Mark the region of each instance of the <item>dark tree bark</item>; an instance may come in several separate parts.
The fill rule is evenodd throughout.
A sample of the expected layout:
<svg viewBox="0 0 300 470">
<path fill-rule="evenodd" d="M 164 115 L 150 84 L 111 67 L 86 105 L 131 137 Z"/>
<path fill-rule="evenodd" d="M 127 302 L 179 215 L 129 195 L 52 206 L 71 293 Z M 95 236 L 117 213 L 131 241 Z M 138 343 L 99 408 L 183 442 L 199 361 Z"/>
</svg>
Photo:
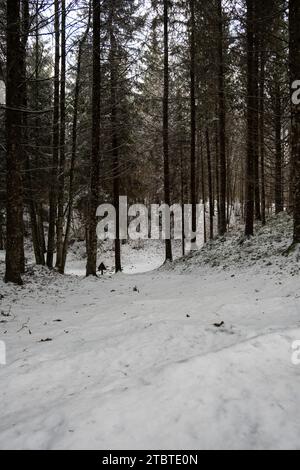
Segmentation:
<svg viewBox="0 0 300 470">
<path fill-rule="evenodd" d="M 204 158 L 204 150 L 202 145 L 201 143 L 200 151 L 200 155 L 201 175 L 201 188 L 202 192 L 203 208 L 203 224 L 204 244 L 208 243 L 207 242 L 207 233 L 206 212 L 206 200 L 205 179 Z"/>
<path fill-rule="evenodd" d="M 164 182 L 165 204 L 170 205 L 171 200 L 170 193 L 170 180 L 169 157 L 169 0 L 164 0 L 164 86 L 163 109 L 163 143 L 164 165 Z M 172 261 L 172 248 L 171 239 L 167 239 L 165 242 L 165 249 L 166 261 Z"/>
<path fill-rule="evenodd" d="M 110 55 L 109 59 L 110 65 L 110 83 L 111 117 L 111 130 L 112 134 L 111 138 L 111 142 L 113 178 L 113 192 L 114 206 L 116 210 L 116 227 L 115 250 L 115 272 L 122 272 L 121 257 L 120 225 L 119 223 L 120 209 L 119 205 L 120 187 L 119 164 L 119 155 L 118 122 L 117 115 L 118 111 L 117 104 L 117 81 L 118 81 L 116 65 L 117 45 L 113 28 L 114 26 L 114 7 L 113 2 L 111 2 L 110 21 Z"/>
<path fill-rule="evenodd" d="M 220 210 L 220 182 L 219 161 L 220 161 L 219 154 L 219 122 L 220 121 L 216 120 L 215 125 L 215 156 L 215 185 L 216 189 L 215 192 L 217 205 L 218 221 L 218 234 L 220 231 L 220 216 L 219 218 Z M 216 115 L 217 113 L 217 108 L 216 110 Z"/>
<path fill-rule="evenodd" d="M 291 101 L 292 115 L 292 133 L 291 137 L 292 147 L 292 157 L 294 172 L 294 244 L 300 243 L 300 105 L 294 100 Z M 291 84 L 300 79 L 300 4 L 298 0 L 289 0 L 289 18 L 290 40 L 290 74 Z M 294 93 L 295 89 L 291 89 L 291 93 Z"/>
<path fill-rule="evenodd" d="M 245 231 L 245 236 L 249 237 L 254 235 L 254 148 L 253 137 L 255 132 L 254 127 L 255 118 L 254 115 L 256 102 L 255 97 L 255 90 L 254 75 L 255 71 L 254 56 L 254 0 L 247 0 L 247 145 L 246 176 L 245 218 L 246 218 Z"/>
<path fill-rule="evenodd" d="M 207 158 L 208 180 L 209 203 L 209 207 L 210 233 L 210 239 L 211 241 L 214 237 L 214 198 L 213 193 L 212 172 L 211 158 L 210 141 L 209 130 L 210 129 L 206 128 L 206 140 Z"/>
<path fill-rule="evenodd" d="M 220 159 L 219 163 L 220 167 L 220 197 L 219 220 L 219 231 L 220 235 L 224 235 L 227 229 L 226 206 L 227 181 L 226 152 L 226 109 L 225 94 L 224 71 L 223 37 L 223 21 L 222 0 L 218 0 L 218 28 L 219 32 L 218 37 L 218 51 L 219 71 L 218 75 L 219 97 L 219 137 L 220 153 L 219 155 Z"/>
<path fill-rule="evenodd" d="M 260 97 L 259 102 L 259 137 L 260 157 L 261 179 L 261 216 L 262 224 L 265 225 L 266 223 L 266 200 L 265 177 L 265 59 L 264 42 L 261 38 L 260 45 L 261 49 L 260 60 L 260 64 L 259 93 Z"/>
<path fill-rule="evenodd" d="M 23 103 L 22 94 L 22 70 L 20 66 L 21 60 L 21 41 L 20 18 L 20 0 L 8 0 L 7 5 L 7 73 L 6 82 L 7 86 L 6 91 L 6 120 L 7 174 L 6 178 L 7 184 L 7 225 L 6 232 L 7 236 L 6 247 L 6 266 L 5 281 L 21 285 L 22 281 L 21 274 L 23 270 L 23 262 L 22 258 L 23 248 L 23 205 L 22 164 L 22 150 L 21 146 L 22 134 L 22 113 L 20 109 Z"/>
<path fill-rule="evenodd" d="M 282 113 L 281 96 L 281 92 L 278 77 L 276 77 L 275 80 L 275 130 L 275 145 L 276 149 L 275 166 L 275 210 L 276 214 L 282 212 L 284 207 L 283 204 L 283 194 L 282 181 L 283 175 L 282 166 L 283 162 L 282 147 L 282 139 L 281 135 L 282 131 Z"/>
<path fill-rule="evenodd" d="M 64 224 L 64 207 L 65 171 L 66 149 L 66 0 L 61 0 L 61 72 L 60 95 L 60 141 L 59 150 L 60 154 L 59 161 L 58 190 L 58 205 L 57 228 L 57 249 L 56 266 L 59 272 L 64 274 L 63 257 Z"/>
<path fill-rule="evenodd" d="M 284 209 L 283 192 L 283 151 L 282 136 L 283 104 L 281 93 L 282 61 L 281 62 L 282 46 L 280 39 L 281 22 L 283 19 L 282 14 L 278 12 L 277 17 L 274 21 L 275 23 L 275 48 L 275 62 L 274 67 L 275 67 L 273 80 L 274 86 L 274 113 L 275 147 L 275 186 L 274 190 L 275 210 L 276 214 L 280 213 Z M 273 1 L 274 5 L 273 8 L 277 8 L 279 11 L 280 5 Z"/>
<path fill-rule="evenodd" d="M 90 3 L 89 16 L 87 28 L 83 36 L 80 41 L 78 49 L 78 53 L 76 73 L 74 97 L 72 130 L 72 144 L 70 168 L 69 187 L 69 201 L 67 213 L 67 218 L 63 248 L 62 259 L 62 271 L 65 271 L 69 241 L 74 201 L 74 193 L 75 189 L 74 184 L 75 172 L 75 168 L 77 157 L 78 129 L 78 107 L 81 88 L 81 77 L 82 59 L 84 48 L 90 28 L 91 12 L 91 5 Z"/>
<path fill-rule="evenodd" d="M 35 196 L 33 188 L 31 173 L 31 164 L 28 149 L 28 124 L 27 113 L 24 111 L 22 118 L 22 125 L 23 133 L 22 137 L 23 151 L 26 169 L 26 180 L 27 190 L 25 193 L 25 199 L 29 209 L 32 238 L 36 264 L 40 265 L 44 265 L 44 257 L 40 243 L 39 230 L 37 220 L 37 213 Z M 27 0 L 22 0 L 22 35 L 21 44 L 22 52 L 21 56 L 22 86 L 23 108 L 27 110 L 28 104 L 27 79 L 26 60 L 28 38 L 30 30 L 29 1 Z"/>
<path fill-rule="evenodd" d="M 59 106 L 60 82 L 59 78 L 60 72 L 60 33 L 59 0 L 55 0 L 55 59 L 54 82 L 54 109 L 53 116 L 52 159 L 52 164 L 51 185 L 49 199 L 49 220 L 48 237 L 47 260 L 47 265 L 50 269 L 53 268 L 53 263 L 55 247 L 55 229 L 57 217 L 57 200 L 58 178 L 59 148 Z"/>
<path fill-rule="evenodd" d="M 97 276 L 97 232 L 96 234 L 97 222 L 96 215 L 99 198 L 100 159 L 100 112 L 101 90 L 101 73 L 100 50 L 100 0 L 93 0 L 93 81 L 92 114 L 92 151 L 91 166 L 90 189 L 89 212 L 88 218 L 87 255 L 87 267 L 86 272 L 87 276 Z"/>
<path fill-rule="evenodd" d="M 46 245 L 43 221 L 43 205 L 41 195 L 41 173 L 39 169 L 40 167 L 40 154 L 39 150 L 40 136 L 40 119 L 37 113 L 35 120 L 35 156 L 36 176 L 35 193 L 37 197 L 36 209 L 37 213 L 37 221 L 39 241 L 40 248 L 41 254 L 41 264 L 45 266 L 45 253 L 47 252 Z M 36 5 L 35 12 L 36 16 L 35 33 L 35 82 L 36 80 L 34 97 L 35 101 L 35 109 L 38 110 L 39 108 L 39 96 L 40 98 L 39 88 L 40 57 L 39 25 L 39 0 L 36 0 Z"/>
<path fill-rule="evenodd" d="M 254 3 L 254 74 L 253 78 L 254 86 L 254 96 L 255 104 L 253 112 L 253 135 L 254 157 L 254 188 L 255 210 L 255 219 L 260 221 L 261 219 L 260 189 L 259 161 L 259 41 L 258 18 L 259 13 L 258 6 L 258 2 L 255 0 Z"/>
<path fill-rule="evenodd" d="M 183 147 L 183 143 L 181 140 L 180 145 L 180 171 L 181 191 L 181 202 L 182 210 L 181 208 L 182 224 L 182 256 L 185 256 L 185 212 L 184 208 L 185 200 L 185 186 L 184 165 L 184 158 Z"/>
<path fill-rule="evenodd" d="M 195 32 L 196 27 L 195 16 L 195 0 L 190 0 L 190 74 L 190 108 L 191 116 L 190 120 L 191 132 L 191 140 L 190 144 L 191 148 L 190 169 L 191 173 L 191 194 L 192 216 L 192 231 L 196 234 L 197 226 L 197 195 L 196 172 L 196 87 L 195 89 L 196 81 L 196 55 Z M 196 242 L 195 238 L 191 242 Z"/>
</svg>

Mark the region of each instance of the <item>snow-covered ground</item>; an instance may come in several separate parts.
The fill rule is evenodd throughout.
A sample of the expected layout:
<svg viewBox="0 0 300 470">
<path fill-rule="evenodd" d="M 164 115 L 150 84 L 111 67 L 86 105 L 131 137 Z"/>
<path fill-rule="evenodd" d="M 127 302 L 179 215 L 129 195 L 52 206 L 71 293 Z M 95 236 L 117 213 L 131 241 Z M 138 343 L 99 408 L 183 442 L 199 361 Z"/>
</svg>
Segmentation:
<svg viewBox="0 0 300 470">
<path fill-rule="evenodd" d="M 122 264 L 124 274 L 133 274 L 149 272 L 159 268 L 164 264 L 165 251 L 164 242 L 156 240 L 141 240 L 128 243 L 122 246 Z M 67 261 L 66 270 L 66 274 L 80 276 L 84 276 L 86 271 L 86 262 L 85 255 L 86 251 L 85 242 L 76 243 L 71 248 Z M 114 272 L 114 259 L 113 242 L 106 241 L 99 250 L 98 255 L 99 261 L 104 262 L 109 274 Z M 174 259 L 180 259 L 182 251 L 181 243 L 177 240 L 173 245 L 173 249 Z"/>
<path fill-rule="evenodd" d="M 299 262 L 295 259 L 281 257 L 281 251 L 289 244 L 290 222 L 285 216 L 277 222 L 273 221 L 268 228 L 262 229 L 256 239 L 242 245 L 234 234 L 221 243 L 217 242 L 174 266 L 145 273 L 121 274 L 92 280 L 72 275 L 64 277 L 40 268 L 29 271 L 24 288 L 20 289 L 0 282 L 1 306 L 0 340 L 5 340 L 7 348 L 7 366 L 0 366 L 1 395 L 0 408 L 0 449 L 7 449 L 225 449 L 267 449 L 300 448 L 300 367 L 292 364 L 292 343 L 300 338 Z M 68 269 L 72 272 L 72 261 Z"/>
</svg>

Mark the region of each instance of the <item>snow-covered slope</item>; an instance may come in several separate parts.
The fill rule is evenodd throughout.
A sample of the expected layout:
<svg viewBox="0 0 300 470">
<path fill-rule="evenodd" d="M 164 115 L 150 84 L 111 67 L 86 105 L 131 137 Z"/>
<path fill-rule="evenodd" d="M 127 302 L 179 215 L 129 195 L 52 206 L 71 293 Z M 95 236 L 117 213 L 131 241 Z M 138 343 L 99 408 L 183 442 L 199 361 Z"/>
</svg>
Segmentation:
<svg viewBox="0 0 300 470">
<path fill-rule="evenodd" d="M 249 249 L 248 243 L 240 246 L 235 236 L 177 263 L 175 269 L 166 268 L 144 274 L 108 276 L 100 279 L 87 279 L 74 276 L 63 277 L 40 268 L 32 270 L 27 276 L 25 286 L 20 289 L 0 283 L 1 310 L 6 316 L 0 316 L 0 340 L 5 340 L 7 347 L 7 366 L 0 366 L 1 395 L 0 408 L 0 448 L 76 449 L 81 448 L 111 449 L 266 448 L 300 448 L 300 367 L 292 364 L 292 343 L 300 338 L 300 302 L 298 264 L 294 258 L 283 258 L 281 253 L 289 244 L 289 220 L 281 216 L 278 223 L 273 220 L 257 239 L 251 241 L 252 253 L 243 255 L 243 249 Z M 216 259 L 218 251 L 222 257 L 217 268 L 207 261 L 211 252 Z M 278 240 L 271 253 L 268 240 L 274 237 Z M 261 256 L 255 263 L 251 258 L 259 248 Z"/>
<path fill-rule="evenodd" d="M 206 244 L 200 251 L 189 254 L 184 261 L 178 259 L 170 269 L 189 270 L 193 270 L 198 267 L 202 268 L 206 266 L 228 270 L 228 269 L 245 268 L 253 267 L 258 269 L 271 268 L 266 270 L 271 274 L 275 271 L 283 270 L 288 274 L 294 275 L 300 273 L 300 260 L 298 252 L 288 257 L 282 255 L 292 243 L 293 222 L 287 213 L 282 213 L 278 215 L 270 217 L 266 226 L 257 225 L 255 236 L 246 240 L 243 235 L 243 227 L 236 227 L 230 230 L 223 238 L 219 238 Z"/>
</svg>

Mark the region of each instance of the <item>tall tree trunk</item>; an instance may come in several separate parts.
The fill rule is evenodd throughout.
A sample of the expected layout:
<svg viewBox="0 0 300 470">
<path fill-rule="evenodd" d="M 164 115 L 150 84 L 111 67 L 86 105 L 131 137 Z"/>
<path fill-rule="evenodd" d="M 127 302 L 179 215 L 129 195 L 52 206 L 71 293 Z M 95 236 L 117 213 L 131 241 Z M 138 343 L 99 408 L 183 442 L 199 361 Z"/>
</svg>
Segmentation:
<svg viewBox="0 0 300 470">
<path fill-rule="evenodd" d="M 200 151 L 201 179 L 202 198 L 203 202 L 203 224 L 204 244 L 208 243 L 207 242 L 207 232 L 206 211 L 206 200 L 205 179 L 204 158 L 204 150 L 202 144 L 200 148 Z"/>
<path fill-rule="evenodd" d="M 22 113 L 20 109 L 22 106 L 22 71 L 20 66 L 21 60 L 20 13 L 20 0 L 9 0 L 7 3 L 7 50 L 6 111 L 6 139 L 7 173 L 6 177 L 7 185 L 7 223 L 6 234 L 7 238 L 6 245 L 6 264 L 5 281 L 21 285 L 22 283 L 21 273 L 23 270 L 22 262 L 23 242 L 23 225 L 22 221 L 23 215 L 22 164 L 22 150 L 21 146 L 22 134 Z"/>
<path fill-rule="evenodd" d="M 218 217 L 217 216 L 218 224 L 218 234 L 220 231 L 220 215 L 219 217 L 220 211 L 220 182 L 219 161 L 220 161 L 219 154 L 219 124 L 218 120 L 216 120 L 215 125 L 215 173 L 215 185 L 216 189 L 215 194 L 216 192 L 217 211 Z M 216 112 L 217 114 L 217 110 L 216 108 Z"/>
<path fill-rule="evenodd" d="M 190 0 L 190 71 L 190 109 L 191 115 L 190 119 L 191 133 L 191 140 L 190 144 L 191 148 L 190 169 L 191 173 L 191 194 L 192 216 L 192 230 L 195 234 L 197 230 L 197 202 L 196 167 L 196 87 L 195 89 L 196 81 L 196 56 L 195 33 L 196 26 L 195 17 L 195 0 Z M 196 236 L 192 241 L 192 243 L 196 243 Z"/>
<path fill-rule="evenodd" d="M 50 269 L 53 268 L 55 245 L 55 230 L 57 215 L 57 205 L 58 173 L 59 151 L 59 97 L 60 89 L 59 85 L 60 83 L 59 79 L 60 65 L 60 35 L 59 0 L 55 0 L 55 59 L 54 82 L 54 107 L 53 116 L 52 159 L 52 165 L 51 184 L 49 200 L 49 220 L 48 237 L 47 260 L 47 265 Z"/>
<path fill-rule="evenodd" d="M 223 21 L 222 0 L 218 0 L 218 27 L 219 31 L 218 38 L 218 49 L 219 71 L 218 75 L 219 91 L 219 133 L 220 155 L 220 159 L 219 163 L 220 167 L 220 209 L 219 216 L 220 220 L 219 225 L 219 231 L 220 235 L 224 235 L 227 229 L 226 216 L 226 202 L 227 182 L 226 159 L 226 110 L 225 95 L 224 72 L 223 36 Z"/>
<path fill-rule="evenodd" d="M 206 141 L 207 157 L 208 179 L 209 202 L 209 206 L 210 234 L 210 240 L 213 240 L 214 236 L 214 205 L 212 175 L 211 155 L 210 144 L 209 130 L 210 129 L 206 128 Z"/>
<path fill-rule="evenodd" d="M 183 143 L 184 142 L 180 141 L 180 170 L 181 190 L 181 206 L 182 226 L 182 256 L 185 256 L 185 212 L 184 208 L 185 202 L 185 186 L 184 169 L 183 148 Z"/>
<path fill-rule="evenodd" d="M 35 196 L 33 188 L 31 173 L 31 167 L 29 153 L 27 148 L 28 138 L 28 124 L 27 113 L 24 111 L 22 123 L 23 134 L 22 138 L 23 142 L 23 151 L 26 169 L 26 183 L 27 187 L 26 196 L 26 203 L 28 204 L 29 210 L 33 245 L 36 263 L 39 264 L 43 264 L 44 257 L 41 251 L 39 240 L 39 234 L 37 222 L 37 216 Z M 30 26 L 29 7 L 29 0 L 22 0 L 22 37 L 21 44 L 22 52 L 21 56 L 22 84 L 22 88 L 23 106 L 27 110 L 28 104 L 26 60 L 27 45 Z"/>
<path fill-rule="evenodd" d="M 90 189 L 89 211 L 88 220 L 87 255 L 87 267 L 86 272 L 87 276 L 97 276 L 97 235 L 96 231 L 97 223 L 96 215 L 99 198 L 100 159 L 100 112 L 101 90 L 101 73 L 100 50 L 100 4 L 99 0 L 93 0 L 93 81 L 92 114 L 92 153 L 91 166 Z"/>
<path fill-rule="evenodd" d="M 65 271 L 71 226 L 74 201 L 74 188 L 75 168 L 77 156 L 78 125 L 78 107 L 81 88 L 81 72 L 83 49 L 90 29 L 91 11 L 91 2 L 89 8 L 89 15 L 87 28 L 79 44 L 78 53 L 76 73 L 74 97 L 72 132 L 72 146 L 70 167 L 69 188 L 69 200 L 65 233 L 62 257 L 62 271 Z"/>
<path fill-rule="evenodd" d="M 294 238 L 294 243 L 300 243 L 300 105 L 293 98 L 291 102 L 292 114 L 292 134 L 291 138 L 292 144 L 292 156 L 294 172 Z M 290 72 L 291 86 L 295 81 L 300 80 L 300 30 L 299 26 L 300 22 L 300 4 L 298 0 L 289 0 L 289 18 L 290 40 Z M 291 93 L 293 94 L 295 90 L 292 88 Z"/>
<path fill-rule="evenodd" d="M 254 5 L 254 22 L 255 26 L 254 39 L 254 87 L 255 92 L 254 94 L 255 106 L 253 111 L 254 123 L 253 121 L 254 132 L 253 136 L 254 154 L 254 188 L 255 210 L 255 219 L 261 221 L 260 189 L 259 160 L 259 79 L 258 81 L 259 73 L 259 41 L 258 18 L 259 11 L 257 1 L 255 0 Z"/>
<path fill-rule="evenodd" d="M 264 52 L 265 43 L 261 39 L 260 44 L 261 49 L 260 62 L 260 92 L 259 109 L 260 107 L 259 116 L 259 134 L 260 156 L 261 180 L 261 216 L 262 224 L 265 225 L 266 223 L 266 205 L 265 172 L 265 50 Z"/>
<path fill-rule="evenodd" d="M 246 190 L 245 213 L 246 222 L 245 227 L 245 236 L 249 237 L 254 235 L 254 145 L 253 141 L 254 131 L 254 126 L 255 118 L 254 120 L 255 100 L 255 90 L 254 75 L 255 71 L 254 62 L 254 0 L 247 0 L 247 149 L 246 172 Z"/>
<path fill-rule="evenodd" d="M 118 113 L 117 104 L 117 79 L 118 81 L 116 65 L 117 45 L 114 33 L 114 6 L 112 1 L 111 5 L 110 18 L 110 55 L 109 59 L 110 65 L 110 89 L 111 111 L 111 147 L 112 157 L 113 191 L 114 206 L 116 211 L 116 227 L 115 250 L 115 272 L 122 272 L 121 257 L 120 226 L 119 222 L 120 212 L 119 200 L 120 194 L 119 155 L 118 128 L 117 111 Z"/>
<path fill-rule="evenodd" d="M 45 258 L 44 254 L 47 252 L 46 246 L 44 229 L 43 220 L 43 206 L 41 198 L 41 174 L 39 170 L 40 166 L 40 157 L 39 153 L 40 133 L 39 135 L 40 119 L 38 113 L 35 118 L 35 159 L 36 171 L 35 182 L 35 189 L 37 197 L 36 209 L 37 213 L 37 222 L 39 241 L 40 248 L 41 254 L 41 264 L 45 266 Z M 36 16 L 35 37 L 35 92 L 34 96 L 35 100 L 35 109 L 38 110 L 39 108 L 39 80 L 40 58 L 39 28 L 39 0 L 36 0 L 36 7 L 35 12 Z"/>
<path fill-rule="evenodd" d="M 64 222 L 64 199 L 65 179 L 66 139 L 66 0 L 61 0 L 61 63 L 60 110 L 60 154 L 59 165 L 58 188 L 58 206 L 57 229 L 57 251 L 56 266 L 60 273 L 64 274 L 63 258 Z"/>
<path fill-rule="evenodd" d="M 164 0 L 164 86 L 163 109 L 163 143 L 164 165 L 164 182 L 165 204 L 170 205 L 171 198 L 170 195 L 170 181 L 169 158 L 169 0 Z M 172 248 L 171 239 L 165 239 L 165 251 L 166 261 L 172 261 Z"/>
<path fill-rule="evenodd" d="M 276 214 L 277 214 L 283 211 L 283 202 L 282 179 L 283 175 L 282 168 L 283 159 L 282 152 L 282 143 L 281 139 L 282 127 L 282 111 L 281 100 L 280 85 L 277 76 L 275 79 L 275 141 L 276 152 L 275 165 L 275 210 Z"/>
</svg>

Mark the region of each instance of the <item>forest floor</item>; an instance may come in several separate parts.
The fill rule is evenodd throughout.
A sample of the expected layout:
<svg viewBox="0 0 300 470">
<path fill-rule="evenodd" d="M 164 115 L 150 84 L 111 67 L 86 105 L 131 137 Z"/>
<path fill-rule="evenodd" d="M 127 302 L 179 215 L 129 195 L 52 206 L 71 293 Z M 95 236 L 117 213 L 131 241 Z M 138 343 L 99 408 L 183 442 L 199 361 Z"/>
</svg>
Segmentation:
<svg viewBox="0 0 300 470">
<path fill-rule="evenodd" d="M 0 407 L 0 449 L 271 449 L 300 448 L 300 367 L 292 364 L 292 343 L 300 338 L 299 260 L 292 256 L 286 259 L 281 253 L 290 243 L 291 223 L 287 216 L 282 215 L 263 229 L 259 229 L 256 237 L 243 243 L 239 233 L 233 232 L 222 241 L 213 242 L 202 250 L 169 266 L 144 273 L 129 270 L 132 274 L 108 275 L 98 279 L 87 279 L 78 275 L 84 262 L 73 259 L 68 268 L 70 275 L 63 277 L 44 268 L 30 268 L 23 288 L 15 288 L 0 281 L 0 340 L 5 341 L 7 350 L 7 365 L 0 365 L 1 396 Z M 0 262 L 1 277 L 5 266 Z"/>
</svg>

